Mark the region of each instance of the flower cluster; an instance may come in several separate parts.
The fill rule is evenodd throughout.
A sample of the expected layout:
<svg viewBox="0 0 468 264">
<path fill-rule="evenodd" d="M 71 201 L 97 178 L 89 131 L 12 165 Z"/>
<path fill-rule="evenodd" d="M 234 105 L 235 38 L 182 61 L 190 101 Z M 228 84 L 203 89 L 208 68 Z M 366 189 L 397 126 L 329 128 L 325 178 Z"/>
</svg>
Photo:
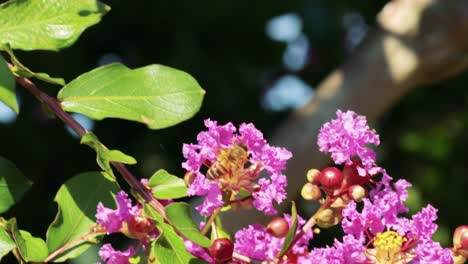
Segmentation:
<svg viewBox="0 0 468 264">
<path fill-rule="evenodd" d="M 325 153 L 330 152 L 335 163 L 339 165 L 342 164 L 352 165 L 354 157 L 358 157 L 362 163 L 362 166 L 358 166 L 358 171 L 361 176 L 365 176 L 367 174 L 374 175 L 380 172 L 380 167 L 375 165 L 376 153 L 365 145 L 371 144 L 378 146 L 380 143 L 379 137 L 374 130 L 370 129 L 364 116 L 360 116 L 352 111 L 343 112 L 339 110 L 337 112 L 337 118 L 323 125 L 319 132 L 317 143 L 321 152 Z"/>
<path fill-rule="evenodd" d="M 120 232 L 131 238 L 140 240 L 144 243 L 149 239 L 158 236 L 158 231 L 150 219 L 145 217 L 142 212 L 142 207 L 139 205 L 133 207 L 131 199 L 128 198 L 128 194 L 121 190 L 116 196 L 117 209 L 106 208 L 102 203 L 99 203 L 97 207 L 96 219 L 98 224 L 106 230 L 107 234 L 118 232 Z M 125 264 L 128 263 L 128 259 L 134 255 L 137 251 L 135 248 L 131 247 L 124 251 L 114 250 L 111 244 L 105 244 L 100 249 L 99 254 L 103 260 L 107 263 Z"/>
<path fill-rule="evenodd" d="M 419 212 L 413 215 L 411 219 L 399 215 L 408 211 L 404 204 L 408 194 L 406 189 L 411 186 L 406 180 L 398 180 L 392 186 L 390 177 L 385 173 L 383 178 L 376 188 L 370 192 L 369 197 L 364 199 L 362 210 L 358 210 L 355 202 L 351 200 L 342 213 L 344 218 L 341 223 L 343 230 L 346 234 L 341 241 L 336 240 L 332 247 L 313 249 L 309 255 L 303 257 L 304 263 L 423 263 L 452 263 L 451 250 L 442 248 L 440 244 L 431 239 L 438 226 L 433 222 L 437 219 L 436 209 L 429 204 Z"/>
<path fill-rule="evenodd" d="M 254 207 L 269 215 L 277 213 L 272 202 L 280 203 L 286 198 L 285 188 L 287 184 L 285 175 L 282 174 L 287 160 L 293 155 L 284 148 L 270 146 L 263 137 L 262 133 L 251 124 L 241 124 L 237 134 L 236 129 L 231 122 L 224 125 L 218 125 L 216 121 L 206 119 L 205 124 L 208 130 L 199 133 L 197 137 L 197 144 L 183 144 L 183 155 L 187 159 L 182 165 L 190 177 L 188 189 L 188 196 L 206 196 L 204 202 L 196 208 L 204 216 L 210 215 L 217 209 L 225 205 L 224 200 L 232 204 L 240 201 L 245 202 L 250 200 Z M 270 178 L 259 178 L 261 171 L 266 171 Z M 240 197 L 242 192 L 248 192 L 249 196 Z"/>
</svg>

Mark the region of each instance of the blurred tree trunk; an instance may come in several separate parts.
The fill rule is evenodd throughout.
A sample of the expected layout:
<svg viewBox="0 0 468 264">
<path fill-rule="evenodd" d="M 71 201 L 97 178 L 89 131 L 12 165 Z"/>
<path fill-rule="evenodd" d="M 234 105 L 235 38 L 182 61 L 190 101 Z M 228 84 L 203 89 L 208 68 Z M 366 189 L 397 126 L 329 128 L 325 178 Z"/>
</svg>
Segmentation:
<svg viewBox="0 0 468 264">
<path fill-rule="evenodd" d="M 321 168 L 331 161 L 328 156 L 319 152 L 316 143 L 316 137 L 321 126 L 324 122 L 334 117 L 337 109 L 352 110 L 367 117 L 369 122 L 374 122 L 403 96 L 413 89 L 424 84 L 432 83 L 451 76 L 465 69 L 468 65 L 468 0 L 396 0 L 388 2 L 377 17 L 377 24 L 364 41 L 342 66 L 332 72 L 319 85 L 314 99 L 302 108 L 295 111 L 278 129 L 270 141 L 272 145 L 283 146 L 293 152 L 293 158 L 288 162 L 285 174 L 288 176 L 288 200 L 281 205 L 281 211 L 288 211 L 291 200 L 299 199 L 301 186 L 305 183 L 307 170 L 311 168 Z M 268 221 L 261 213 L 251 210 L 224 214 L 225 226 L 232 232 L 251 223 Z"/>
</svg>

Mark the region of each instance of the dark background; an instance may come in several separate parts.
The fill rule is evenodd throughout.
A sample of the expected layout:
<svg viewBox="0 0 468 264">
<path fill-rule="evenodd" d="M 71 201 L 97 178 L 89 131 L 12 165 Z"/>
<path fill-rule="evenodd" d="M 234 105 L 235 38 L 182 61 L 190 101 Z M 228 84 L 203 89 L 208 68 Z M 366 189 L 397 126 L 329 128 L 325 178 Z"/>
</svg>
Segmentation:
<svg viewBox="0 0 468 264">
<path fill-rule="evenodd" d="M 81 74 L 99 66 L 98 60 L 105 55 L 118 56 L 123 63 L 133 68 L 151 64 L 163 64 L 183 70 L 194 76 L 207 92 L 201 111 L 193 118 L 172 128 L 154 131 L 149 130 L 143 125 L 121 120 L 106 120 L 95 123 L 94 131 L 108 147 L 119 149 L 135 157 L 139 164 L 130 168 L 139 177 L 148 177 L 159 168 L 165 168 L 175 175 L 183 175 L 181 150 L 183 143 L 195 142 L 196 135 L 203 127 L 203 119 L 210 117 L 223 123 L 229 121 L 237 125 L 242 122 L 252 122 L 268 136 L 287 117 L 290 110 L 272 111 L 262 106 L 263 97 L 280 77 L 286 74 L 294 74 L 313 88 L 332 70 L 341 64 L 351 53 L 355 43 L 351 41 L 356 30 L 372 27 L 377 13 L 386 1 L 315 0 L 311 1 L 105 1 L 112 9 L 99 24 L 85 31 L 75 45 L 58 53 L 41 51 L 28 53 L 18 52 L 18 57 L 31 69 L 62 77 L 69 81 Z M 468 73 L 426 87 L 420 87 L 404 98 L 375 125 L 381 136 L 382 145 L 379 149 L 380 162 L 392 176 L 406 178 L 414 184 L 409 201 L 413 213 L 429 202 L 439 209 L 439 231 L 436 237 L 446 246 L 451 245 L 451 233 L 457 225 L 468 223 L 466 191 L 468 187 L 467 151 L 468 141 Z M 1 155 L 15 163 L 20 170 L 35 183 L 33 187 L 18 204 L 6 213 L 5 217 L 17 216 L 20 229 L 29 230 L 33 235 L 45 237 L 47 227 L 57 213 L 53 198 L 60 185 L 67 179 L 80 172 L 98 169 L 94 152 L 68 133 L 60 121 L 48 118 L 38 103 L 30 94 L 18 87 L 21 106 L 17 121 L 8 124 L 0 123 Z M 264 29 L 270 18 L 288 13 L 296 13 L 302 20 L 302 31 L 309 41 L 310 46 L 304 67 L 298 71 L 287 70 L 281 61 L 288 44 L 272 40 Z M 41 87 L 51 94 L 56 94 L 59 88 L 41 83 Z M 358 20 L 345 23 L 344 17 L 351 15 Z M 330 237 L 323 240 L 319 242 L 330 243 Z"/>
</svg>

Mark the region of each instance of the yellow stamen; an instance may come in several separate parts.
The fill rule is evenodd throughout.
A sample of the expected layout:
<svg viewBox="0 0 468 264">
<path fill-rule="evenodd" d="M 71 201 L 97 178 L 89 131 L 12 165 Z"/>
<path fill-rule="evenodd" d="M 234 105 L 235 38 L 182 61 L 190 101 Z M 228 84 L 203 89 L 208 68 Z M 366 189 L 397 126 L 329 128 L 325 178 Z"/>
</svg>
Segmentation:
<svg viewBox="0 0 468 264">
<path fill-rule="evenodd" d="M 377 233 L 373 243 L 374 247 L 376 250 L 376 255 L 377 263 L 393 263 L 400 260 L 403 256 L 400 254 L 400 250 L 403 243 L 407 241 L 407 238 L 400 236 L 397 232 L 393 231 L 387 231 L 383 233 Z"/>
</svg>

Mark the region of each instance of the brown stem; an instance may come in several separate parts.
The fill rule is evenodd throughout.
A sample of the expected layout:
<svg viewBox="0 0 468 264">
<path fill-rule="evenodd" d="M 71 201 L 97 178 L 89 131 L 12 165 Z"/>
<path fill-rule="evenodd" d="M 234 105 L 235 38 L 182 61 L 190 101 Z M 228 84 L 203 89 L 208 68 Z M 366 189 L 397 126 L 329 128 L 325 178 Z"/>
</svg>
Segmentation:
<svg viewBox="0 0 468 264">
<path fill-rule="evenodd" d="M 76 133 L 81 137 L 89 132 L 82 126 L 69 114 L 63 110 L 58 100 L 54 97 L 52 97 L 40 90 L 32 81 L 27 78 L 15 76 L 15 80 L 19 84 L 36 97 L 39 101 L 45 105 L 58 117 Z M 117 162 L 111 162 L 112 166 L 118 171 L 129 185 L 147 202 L 168 222 L 169 222 L 165 213 L 164 207 L 151 193 L 141 182 L 137 180 L 133 174 L 126 168 L 124 164 Z"/>
<path fill-rule="evenodd" d="M 211 226 L 211 222 L 212 224 L 213 222 L 218 215 L 220 211 L 220 208 L 216 209 L 205 224 L 201 232 L 201 234 L 205 235 L 209 230 Z"/>
<path fill-rule="evenodd" d="M 43 263 L 47 263 L 51 261 L 66 251 L 82 243 L 87 241 L 89 235 L 96 235 L 99 233 L 89 233 L 76 239 L 70 242 L 59 248 L 53 252 L 45 259 Z M 100 233 L 103 234 L 105 234 L 105 232 Z"/>
</svg>

